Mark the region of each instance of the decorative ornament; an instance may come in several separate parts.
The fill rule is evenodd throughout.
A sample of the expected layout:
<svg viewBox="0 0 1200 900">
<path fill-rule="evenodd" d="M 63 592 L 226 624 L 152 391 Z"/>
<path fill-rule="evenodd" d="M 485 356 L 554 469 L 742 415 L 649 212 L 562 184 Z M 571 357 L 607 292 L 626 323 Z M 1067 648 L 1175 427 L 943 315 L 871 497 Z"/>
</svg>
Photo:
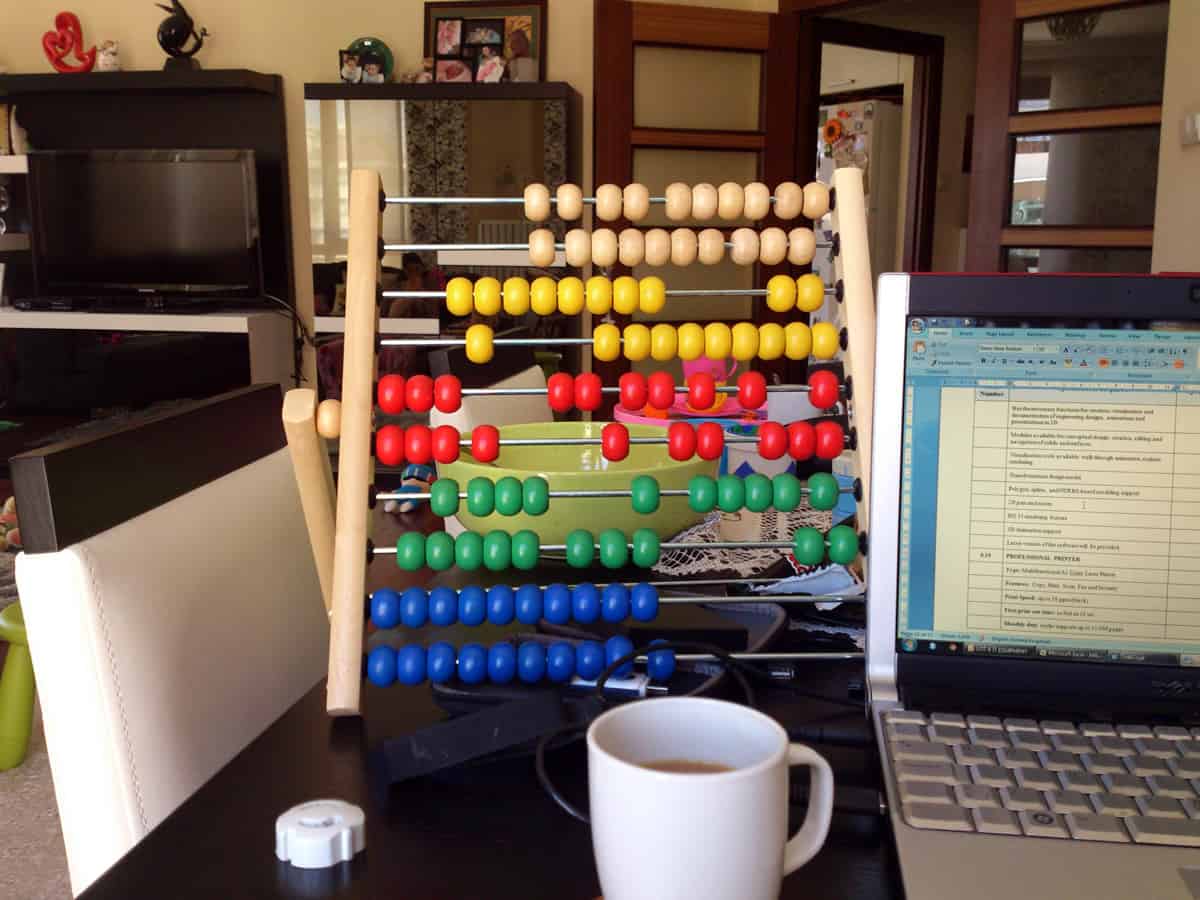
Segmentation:
<svg viewBox="0 0 1200 900">
<path fill-rule="evenodd" d="M 1089 37 L 1096 27 L 1100 19 L 1100 12 L 1078 12 L 1053 15 L 1047 18 L 1047 26 L 1050 33 L 1057 41 L 1070 41 L 1083 39 Z"/>
<path fill-rule="evenodd" d="M 345 53 L 355 56 L 362 71 L 361 80 L 362 84 L 381 84 L 391 80 L 394 69 L 394 56 L 387 44 L 378 38 L 368 36 L 357 39 L 350 44 Z"/>
<path fill-rule="evenodd" d="M 95 47 L 85 51 L 81 24 L 77 16 L 70 12 L 60 12 L 54 19 L 55 31 L 48 31 L 43 35 L 42 44 L 45 54 L 55 70 L 61 73 L 78 73 L 91 71 L 95 65 L 96 53 Z M 66 62 L 68 55 L 73 55 L 78 64 Z"/>
<path fill-rule="evenodd" d="M 168 17 L 160 24 L 157 33 L 157 40 L 163 50 L 169 57 L 164 65 L 164 69 L 200 69 L 199 63 L 192 58 L 203 47 L 204 39 L 210 35 L 205 27 L 197 31 L 194 21 L 180 0 L 171 0 L 171 7 L 158 2 L 157 7 L 169 13 Z M 189 41 L 195 42 L 188 48 Z"/>
<path fill-rule="evenodd" d="M 99 45 L 97 53 L 96 70 L 110 72 L 121 71 L 118 42 L 111 40 L 106 40 Z"/>
</svg>

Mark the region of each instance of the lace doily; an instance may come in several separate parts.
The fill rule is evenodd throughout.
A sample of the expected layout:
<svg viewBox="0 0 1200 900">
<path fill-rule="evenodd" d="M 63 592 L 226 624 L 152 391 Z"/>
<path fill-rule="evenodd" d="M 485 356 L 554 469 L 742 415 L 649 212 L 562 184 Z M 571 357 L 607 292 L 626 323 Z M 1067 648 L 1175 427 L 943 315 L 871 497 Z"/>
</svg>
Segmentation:
<svg viewBox="0 0 1200 900">
<path fill-rule="evenodd" d="M 751 577 L 765 571 L 777 563 L 782 555 L 790 555 L 790 551 L 776 548 L 714 549 L 691 547 L 683 550 L 665 551 L 653 569 L 656 574 L 671 577 L 681 577 L 728 573 L 733 577 Z M 790 542 L 793 534 L 799 527 L 812 526 L 824 532 L 831 527 L 832 516 L 830 511 L 819 511 L 806 506 L 785 514 L 771 508 L 761 514 L 758 540 Z M 722 540 L 720 529 L 721 513 L 712 513 L 702 522 L 673 537 L 671 541 L 695 543 L 714 543 Z M 801 573 L 810 570 L 793 562 L 793 567 Z"/>
</svg>

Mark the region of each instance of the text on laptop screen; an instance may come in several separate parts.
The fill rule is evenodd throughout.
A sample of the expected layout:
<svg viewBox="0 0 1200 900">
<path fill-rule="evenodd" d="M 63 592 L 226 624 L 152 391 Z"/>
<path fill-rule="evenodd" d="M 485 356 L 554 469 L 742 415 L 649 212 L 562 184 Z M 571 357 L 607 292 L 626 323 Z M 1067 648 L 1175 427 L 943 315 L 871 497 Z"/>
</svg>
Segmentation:
<svg viewBox="0 0 1200 900">
<path fill-rule="evenodd" d="M 971 319 L 910 318 L 907 330 L 900 524 L 898 651 L 1018 656 L 1173 665 L 1200 664 L 1200 332 L 979 326 Z"/>
</svg>

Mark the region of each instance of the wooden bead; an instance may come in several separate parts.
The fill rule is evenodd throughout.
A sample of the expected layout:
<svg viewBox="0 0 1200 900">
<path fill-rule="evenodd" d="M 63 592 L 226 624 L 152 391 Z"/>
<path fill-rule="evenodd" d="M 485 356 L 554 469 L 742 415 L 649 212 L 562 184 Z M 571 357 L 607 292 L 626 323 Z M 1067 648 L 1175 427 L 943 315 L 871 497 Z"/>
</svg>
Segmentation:
<svg viewBox="0 0 1200 900">
<path fill-rule="evenodd" d="M 623 213 L 625 218 L 632 222 L 640 221 L 648 215 L 650 205 L 648 188 L 643 184 L 637 183 L 632 183 L 624 187 L 623 194 Z"/>
<path fill-rule="evenodd" d="M 586 266 L 591 260 L 591 237 L 584 229 L 576 228 L 568 231 L 565 236 L 565 259 L 568 266 L 580 268 Z"/>
<path fill-rule="evenodd" d="M 803 190 L 803 200 L 802 211 L 804 216 L 811 220 L 818 220 L 828 213 L 830 208 L 830 190 L 824 183 L 814 181 L 806 184 Z"/>
<path fill-rule="evenodd" d="M 744 208 L 744 191 L 742 186 L 734 182 L 725 182 L 718 187 L 718 202 L 717 215 L 724 220 L 735 220 L 742 217 Z"/>
<path fill-rule="evenodd" d="M 617 235 L 611 229 L 602 228 L 593 230 L 591 237 L 591 252 L 593 264 L 602 268 L 610 267 L 617 262 L 619 249 Z"/>
<path fill-rule="evenodd" d="M 649 276 L 639 280 L 639 310 L 643 313 L 649 315 L 657 314 L 664 308 L 666 301 L 666 287 L 662 279 L 656 276 Z"/>
<path fill-rule="evenodd" d="M 758 261 L 760 246 L 758 233 L 751 228 L 739 228 L 732 233 L 730 257 L 733 263 L 740 266 L 751 265 Z"/>
<path fill-rule="evenodd" d="M 597 187 L 595 194 L 595 214 L 602 221 L 615 221 L 621 217 L 623 202 L 622 190 L 616 184 L 604 184 Z"/>
<path fill-rule="evenodd" d="M 696 233 L 692 229 L 682 228 L 676 228 L 671 233 L 671 261 L 675 266 L 687 267 L 696 261 L 698 249 L 698 241 Z"/>
<path fill-rule="evenodd" d="M 532 266 L 542 268 L 552 266 L 555 260 L 555 242 L 553 233 L 549 229 L 541 228 L 531 232 L 529 236 L 529 248 L 530 262 Z"/>
<path fill-rule="evenodd" d="M 664 266 L 670 261 L 671 253 L 671 240 L 670 235 L 665 229 L 655 228 L 646 232 L 644 236 L 645 251 L 644 256 L 644 262 L 648 265 L 654 267 Z"/>
<path fill-rule="evenodd" d="M 788 220 L 793 219 L 800 215 L 802 211 L 804 197 L 802 188 L 794 182 L 784 182 L 777 187 L 775 193 L 775 214 L 779 219 Z"/>
<path fill-rule="evenodd" d="M 680 360 L 689 361 L 699 358 L 704 353 L 705 343 L 705 336 L 703 328 L 698 323 L 685 323 L 677 328 L 677 350 Z"/>
<path fill-rule="evenodd" d="M 582 192 L 578 185 L 566 183 L 559 186 L 556 193 L 556 208 L 557 214 L 563 221 L 573 221 L 581 218 L 583 205 L 582 200 Z"/>
<path fill-rule="evenodd" d="M 524 211 L 526 219 L 532 222 L 542 222 L 548 219 L 550 215 L 550 194 L 545 184 L 534 183 L 526 186 L 524 192 Z"/>
<path fill-rule="evenodd" d="M 723 260 L 725 249 L 725 243 L 724 236 L 720 230 L 711 228 L 702 230 L 698 237 L 698 258 L 701 264 L 708 265 L 715 265 Z"/>
<path fill-rule="evenodd" d="M 703 221 L 710 219 L 716 214 L 719 202 L 717 189 L 709 183 L 700 183 L 692 187 L 692 219 Z"/>
<path fill-rule="evenodd" d="M 770 211 L 770 192 L 768 186 L 760 182 L 754 182 L 745 186 L 744 191 L 743 217 L 756 222 L 766 217 Z"/>
<path fill-rule="evenodd" d="M 803 266 L 811 264 L 815 255 L 816 245 L 815 235 L 811 228 L 798 227 L 791 230 L 788 235 L 788 249 L 787 258 L 790 264 Z"/>
<path fill-rule="evenodd" d="M 585 288 L 585 300 L 588 311 L 593 314 L 602 316 L 608 313 L 612 307 L 613 293 L 613 286 L 611 281 L 603 276 L 593 276 L 588 279 Z"/>
<path fill-rule="evenodd" d="M 632 267 L 642 264 L 645 253 L 645 241 L 643 233 L 638 228 L 626 228 L 620 232 L 618 244 L 619 245 L 618 254 L 621 265 Z"/>
<path fill-rule="evenodd" d="M 825 286 L 821 277 L 814 273 L 809 273 L 799 277 L 796 281 L 796 307 L 804 312 L 811 313 L 817 311 L 823 306 Z"/>
<path fill-rule="evenodd" d="M 639 285 L 637 280 L 630 276 L 620 276 L 613 283 L 613 310 L 619 315 L 631 315 L 637 310 L 639 302 Z"/>
<path fill-rule="evenodd" d="M 786 257 L 789 245 L 786 233 L 781 228 L 770 227 L 763 230 L 759 235 L 759 242 L 760 246 L 759 259 L 765 265 L 773 266 L 782 263 Z"/>
<path fill-rule="evenodd" d="M 683 221 L 690 218 L 692 206 L 692 189 L 687 185 L 680 182 L 669 184 L 665 190 L 665 213 L 669 220 L 676 221 Z"/>
<path fill-rule="evenodd" d="M 335 399 L 326 399 L 319 404 L 316 411 L 316 431 L 322 438 L 333 439 L 339 438 L 340 434 L 341 402 Z"/>
</svg>

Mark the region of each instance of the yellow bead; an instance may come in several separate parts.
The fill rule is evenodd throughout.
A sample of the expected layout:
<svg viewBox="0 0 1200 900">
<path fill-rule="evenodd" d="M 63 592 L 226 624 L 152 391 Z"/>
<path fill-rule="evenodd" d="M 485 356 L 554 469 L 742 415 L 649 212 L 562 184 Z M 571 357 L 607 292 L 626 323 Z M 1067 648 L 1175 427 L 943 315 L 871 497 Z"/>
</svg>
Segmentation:
<svg viewBox="0 0 1200 900">
<path fill-rule="evenodd" d="M 467 329 L 465 337 L 465 348 L 467 357 L 473 364 L 485 364 L 491 361 L 493 357 L 493 329 L 486 324 L 474 324 Z"/>
<path fill-rule="evenodd" d="M 612 309 L 613 285 L 609 278 L 602 276 L 591 276 L 586 283 L 586 305 L 589 312 L 595 315 L 605 315 Z"/>
<path fill-rule="evenodd" d="M 639 293 L 637 280 L 629 276 L 620 276 L 613 283 L 613 310 L 617 313 L 623 315 L 631 315 L 638 309 Z"/>
<path fill-rule="evenodd" d="M 609 323 L 602 323 L 593 330 L 593 354 L 596 359 L 605 362 L 610 362 L 618 358 L 621 351 L 620 332 L 616 325 Z"/>
<path fill-rule="evenodd" d="M 711 359 L 718 360 L 728 358 L 730 354 L 732 342 L 732 336 L 729 326 L 721 322 L 710 322 L 704 327 L 705 344 L 704 355 Z"/>
<path fill-rule="evenodd" d="M 674 326 L 664 323 L 660 323 L 653 326 L 651 330 L 651 357 L 657 361 L 667 361 L 675 358 L 678 346 L 677 332 Z"/>
<path fill-rule="evenodd" d="M 773 360 L 778 359 L 783 355 L 785 346 L 785 334 L 783 326 L 777 323 L 765 323 L 759 327 L 759 357 L 763 360 Z"/>
<path fill-rule="evenodd" d="M 796 291 L 796 283 L 793 279 L 786 275 L 779 274 L 772 277 L 767 283 L 767 305 L 773 311 L 782 313 L 791 311 L 795 305 Z"/>
<path fill-rule="evenodd" d="M 757 356 L 759 349 L 759 335 L 757 327 L 749 322 L 739 322 L 733 326 L 731 333 L 732 337 L 732 344 L 731 355 L 735 360 L 744 361 L 753 359 Z"/>
<path fill-rule="evenodd" d="M 819 310 L 824 303 L 824 283 L 819 275 L 811 273 L 796 278 L 796 308 L 809 313 Z"/>
<path fill-rule="evenodd" d="M 649 276 L 640 280 L 639 287 L 639 307 L 642 313 L 653 314 L 660 312 L 666 304 L 666 287 L 662 279 L 656 276 Z"/>
<path fill-rule="evenodd" d="M 677 351 L 680 359 L 686 361 L 695 360 L 704 354 L 705 344 L 705 336 L 703 328 L 695 323 L 687 323 L 680 326 L 677 331 Z"/>
<path fill-rule="evenodd" d="M 837 327 L 827 322 L 818 322 L 812 326 L 812 355 L 819 359 L 833 359 L 840 348 L 840 339 Z"/>
<path fill-rule="evenodd" d="M 568 276 L 559 281 L 557 287 L 558 311 L 563 314 L 572 316 L 580 314 L 584 307 L 584 284 L 578 277 Z"/>
<path fill-rule="evenodd" d="M 502 290 L 502 299 L 503 309 L 506 314 L 512 316 L 521 316 L 528 312 L 530 307 L 530 289 L 528 281 L 524 278 L 518 277 L 510 277 L 505 280 Z"/>
<path fill-rule="evenodd" d="M 531 287 L 531 306 L 534 313 L 541 316 L 547 316 L 557 312 L 557 283 L 550 277 L 542 276 L 534 280 Z"/>
<path fill-rule="evenodd" d="M 807 324 L 795 322 L 785 325 L 785 356 L 791 360 L 800 360 L 807 359 L 812 348 L 812 335 Z"/>
<path fill-rule="evenodd" d="M 639 323 L 627 325 L 624 331 L 624 356 L 631 361 L 640 361 L 649 357 L 651 338 L 650 330 L 647 326 Z"/>
<path fill-rule="evenodd" d="M 476 281 L 474 287 L 474 303 L 475 309 L 480 315 L 489 316 L 497 315 L 501 308 L 501 287 L 499 281 L 493 277 L 483 277 Z"/>
<path fill-rule="evenodd" d="M 473 286 L 469 279 L 462 277 L 455 277 L 448 282 L 446 288 L 446 308 L 453 316 L 469 316 L 473 309 Z"/>
</svg>

